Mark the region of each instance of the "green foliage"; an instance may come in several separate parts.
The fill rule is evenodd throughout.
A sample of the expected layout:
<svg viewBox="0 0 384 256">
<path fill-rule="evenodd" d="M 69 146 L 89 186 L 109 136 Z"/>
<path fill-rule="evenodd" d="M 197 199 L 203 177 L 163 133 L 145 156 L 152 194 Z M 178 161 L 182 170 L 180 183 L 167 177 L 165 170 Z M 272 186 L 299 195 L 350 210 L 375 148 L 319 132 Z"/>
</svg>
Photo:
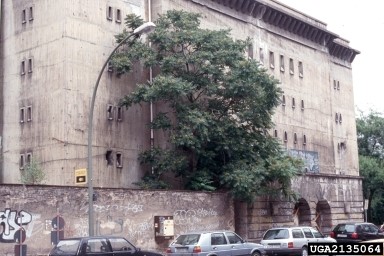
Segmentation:
<svg viewBox="0 0 384 256">
<path fill-rule="evenodd" d="M 21 170 L 21 183 L 24 184 L 39 184 L 45 179 L 45 175 L 44 171 L 36 160 L 32 158 L 30 162 L 26 164 L 23 170 Z"/>
<path fill-rule="evenodd" d="M 382 196 L 384 192 L 384 165 L 383 158 L 384 154 L 383 150 L 384 140 L 384 119 L 380 113 L 373 111 L 371 111 L 367 114 L 360 113 L 360 117 L 356 119 L 358 140 L 359 158 L 359 166 L 360 174 L 363 178 L 363 196 L 369 200 L 368 216 L 368 220 L 377 223 L 382 223 L 384 220 L 382 213 L 382 207 L 380 207 L 383 203 Z"/>
<path fill-rule="evenodd" d="M 119 64 L 119 72 L 128 72 L 135 63 L 139 63 L 156 71 L 154 79 L 150 82 L 137 85 L 136 89 L 121 100 L 121 105 L 128 107 L 147 102 L 159 103 L 167 107 L 157 109 L 151 128 L 165 131 L 168 135 L 170 148 L 156 148 L 143 152 L 140 157 L 141 162 L 152 166 L 152 177 L 159 180 L 167 173 L 172 173 L 181 178 L 186 189 L 203 190 L 209 191 L 226 189 L 232 192 L 235 197 L 244 200 L 252 200 L 256 195 L 269 194 L 290 194 L 291 179 L 295 176 L 302 162 L 286 156 L 275 139 L 265 132 L 273 127 L 272 116 L 282 93 L 277 80 L 272 77 L 255 61 L 244 57 L 249 44 L 248 40 L 232 40 L 229 29 L 214 31 L 200 28 L 200 14 L 172 10 L 158 18 L 155 31 L 148 36 L 153 48 L 137 40 L 130 42 L 130 47 L 118 54 L 114 60 Z M 127 20 L 127 25 L 134 24 L 135 17 L 131 16 Z"/>
</svg>

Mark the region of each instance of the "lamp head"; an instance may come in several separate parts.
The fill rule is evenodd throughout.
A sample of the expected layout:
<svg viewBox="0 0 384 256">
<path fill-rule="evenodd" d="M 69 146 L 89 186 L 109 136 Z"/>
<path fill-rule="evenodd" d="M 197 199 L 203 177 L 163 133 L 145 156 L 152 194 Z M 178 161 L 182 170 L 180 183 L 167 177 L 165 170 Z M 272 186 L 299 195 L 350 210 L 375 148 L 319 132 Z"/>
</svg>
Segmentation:
<svg viewBox="0 0 384 256">
<path fill-rule="evenodd" d="M 147 22 L 138 27 L 133 31 L 133 34 L 138 34 L 149 33 L 153 31 L 156 26 L 153 22 Z"/>
</svg>

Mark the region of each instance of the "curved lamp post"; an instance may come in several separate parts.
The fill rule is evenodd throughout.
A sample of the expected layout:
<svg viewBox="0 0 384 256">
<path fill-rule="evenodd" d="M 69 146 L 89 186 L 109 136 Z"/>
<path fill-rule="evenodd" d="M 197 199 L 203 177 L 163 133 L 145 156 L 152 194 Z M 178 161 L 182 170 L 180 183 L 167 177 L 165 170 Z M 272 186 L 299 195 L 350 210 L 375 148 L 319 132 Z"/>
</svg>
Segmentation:
<svg viewBox="0 0 384 256">
<path fill-rule="evenodd" d="M 120 46 L 133 36 L 151 32 L 155 28 L 155 24 L 152 22 L 147 22 L 137 28 L 130 34 L 121 41 L 113 50 L 103 65 L 101 70 L 99 74 L 95 85 L 93 89 L 93 93 L 91 101 L 89 116 L 88 131 L 88 142 L 87 146 L 88 152 L 88 158 L 87 156 L 88 164 L 87 172 L 88 180 L 88 201 L 89 205 L 88 212 L 89 236 L 94 236 L 94 225 L 93 202 L 93 186 L 92 181 L 93 183 L 92 156 L 92 146 L 93 124 L 93 116 L 95 104 L 95 100 L 98 87 L 101 77 L 105 68 L 109 62 L 113 55 Z"/>
</svg>

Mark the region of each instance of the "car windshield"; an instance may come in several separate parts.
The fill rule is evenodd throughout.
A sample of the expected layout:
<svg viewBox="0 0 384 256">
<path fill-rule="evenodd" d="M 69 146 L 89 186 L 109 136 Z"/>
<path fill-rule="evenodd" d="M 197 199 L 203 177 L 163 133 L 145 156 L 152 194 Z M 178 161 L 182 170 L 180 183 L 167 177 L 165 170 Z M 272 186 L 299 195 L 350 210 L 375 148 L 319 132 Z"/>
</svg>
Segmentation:
<svg viewBox="0 0 384 256">
<path fill-rule="evenodd" d="M 55 247 L 53 251 L 56 254 L 61 254 L 76 253 L 78 249 L 80 242 L 80 240 L 76 239 L 72 240 L 61 240 Z"/>
<path fill-rule="evenodd" d="M 173 244 L 188 245 L 195 245 L 199 241 L 200 235 L 201 234 L 189 234 L 187 235 L 180 235 L 173 243 Z"/>
<path fill-rule="evenodd" d="M 289 238 L 289 233 L 287 229 L 275 229 L 271 230 L 268 230 L 265 234 L 263 238 L 264 240 L 281 239 L 285 239 Z"/>
</svg>

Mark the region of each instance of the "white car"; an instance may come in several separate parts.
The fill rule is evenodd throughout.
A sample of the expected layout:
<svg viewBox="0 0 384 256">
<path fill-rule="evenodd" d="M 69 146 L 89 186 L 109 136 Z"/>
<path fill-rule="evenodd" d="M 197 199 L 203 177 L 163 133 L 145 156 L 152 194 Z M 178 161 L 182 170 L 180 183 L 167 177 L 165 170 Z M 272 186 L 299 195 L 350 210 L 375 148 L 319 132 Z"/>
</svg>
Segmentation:
<svg viewBox="0 0 384 256">
<path fill-rule="evenodd" d="M 266 231 L 260 244 L 263 244 L 266 251 L 267 255 L 295 255 L 308 256 L 308 243 L 336 243 L 335 239 L 325 236 L 317 230 L 311 227 L 291 227 L 287 228 L 273 228 Z"/>
</svg>

